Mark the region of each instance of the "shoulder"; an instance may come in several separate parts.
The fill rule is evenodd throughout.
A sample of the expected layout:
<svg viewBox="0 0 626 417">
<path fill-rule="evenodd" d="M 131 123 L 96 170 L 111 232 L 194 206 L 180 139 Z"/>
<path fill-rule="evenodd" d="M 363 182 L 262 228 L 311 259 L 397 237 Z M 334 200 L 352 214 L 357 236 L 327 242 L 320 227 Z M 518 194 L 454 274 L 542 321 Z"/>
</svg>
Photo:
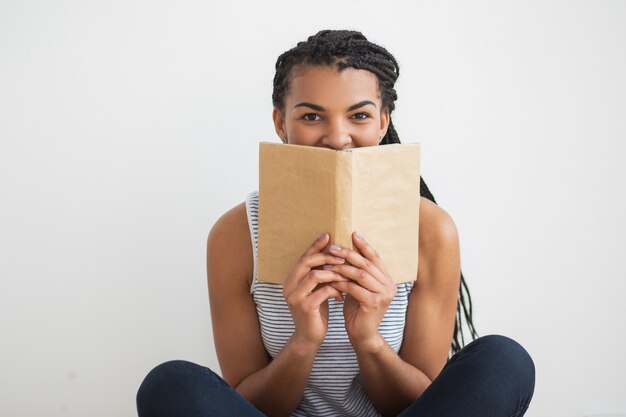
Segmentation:
<svg viewBox="0 0 626 417">
<path fill-rule="evenodd" d="M 211 229 L 209 236 L 219 234 L 225 234 L 233 228 L 240 231 L 242 230 L 248 231 L 249 234 L 245 202 L 243 202 L 230 209 L 220 216 Z"/>
<path fill-rule="evenodd" d="M 242 202 L 221 215 L 210 230 L 207 241 L 207 267 L 210 280 L 212 276 L 210 270 L 224 272 L 219 274 L 220 277 L 244 277 L 251 284 L 254 266 L 251 237 L 248 222 L 245 202 Z"/>
<path fill-rule="evenodd" d="M 441 207 L 422 196 L 420 206 L 418 264 L 418 279 L 426 286 L 432 289 L 436 288 L 447 293 L 447 288 L 458 287 L 460 274 L 460 246 L 458 233 L 455 223 L 450 215 Z"/>
<path fill-rule="evenodd" d="M 440 206 L 425 197 L 420 197 L 420 203 L 419 232 L 420 246 L 425 248 L 443 245 L 454 245 L 458 244 L 458 232 L 455 223 L 450 215 Z"/>
</svg>

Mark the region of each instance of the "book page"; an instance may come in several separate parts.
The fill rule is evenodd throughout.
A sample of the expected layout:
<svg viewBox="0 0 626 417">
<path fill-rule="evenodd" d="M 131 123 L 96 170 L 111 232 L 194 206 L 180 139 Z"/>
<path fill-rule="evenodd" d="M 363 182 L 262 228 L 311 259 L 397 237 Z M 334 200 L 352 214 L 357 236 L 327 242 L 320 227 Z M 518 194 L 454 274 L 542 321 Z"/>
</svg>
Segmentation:
<svg viewBox="0 0 626 417">
<path fill-rule="evenodd" d="M 378 253 L 389 273 L 396 283 L 414 281 L 417 277 L 419 224 L 420 184 L 420 147 L 418 143 L 397 145 L 384 145 L 373 151 L 368 148 L 360 148 L 354 154 L 353 168 L 354 174 L 353 187 L 353 228 L 360 233 Z"/>
<path fill-rule="evenodd" d="M 331 233 L 334 227 L 335 209 L 334 189 L 335 185 L 335 167 L 336 151 L 322 148 L 262 142 L 260 146 L 258 255 L 257 280 L 278 283 L 284 282 L 295 264 L 317 237 L 326 232 Z"/>
</svg>

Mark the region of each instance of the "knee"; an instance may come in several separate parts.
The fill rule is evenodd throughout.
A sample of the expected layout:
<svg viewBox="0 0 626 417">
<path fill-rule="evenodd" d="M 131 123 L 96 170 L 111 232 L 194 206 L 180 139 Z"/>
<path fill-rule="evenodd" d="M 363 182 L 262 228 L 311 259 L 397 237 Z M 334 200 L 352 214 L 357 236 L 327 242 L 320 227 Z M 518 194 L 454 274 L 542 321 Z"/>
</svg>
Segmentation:
<svg viewBox="0 0 626 417">
<path fill-rule="evenodd" d="M 535 378 L 535 367 L 534 362 L 530 355 L 525 348 L 516 341 L 508 337 L 501 335 L 493 334 L 478 338 L 472 343 L 477 343 L 476 348 L 484 354 L 494 366 L 524 384 L 530 390 L 531 396 L 534 390 Z"/>
<path fill-rule="evenodd" d="M 140 393 L 157 388 L 165 386 L 174 381 L 178 381 L 193 370 L 197 365 L 187 361 L 181 360 L 171 360 L 158 365 L 151 370 L 144 379 L 139 389 Z"/>
<path fill-rule="evenodd" d="M 201 366 L 194 363 L 182 360 L 172 360 L 156 366 L 147 374 L 140 386 L 137 393 L 136 400 L 139 416 L 148 415 L 153 415 L 152 410 L 162 408 L 165 403 L 185 392 L 190 393 L 194 385 L 192 382 L 202 374 L 216 375 L 209 369 Z"/>
<path fill-rule="evenodd" d="M 180 360 L 173 360 L 158 365 L 151 370 L 146 376 L 139 387 L 137 394 L 137 404 L 140 409 L 146 404 L 152 402 L 167 392 L 172 381 L 179 380 L 180 376 L 186 372 L 186 368 L 190 366 L 188 362 Z"/>
</svg>

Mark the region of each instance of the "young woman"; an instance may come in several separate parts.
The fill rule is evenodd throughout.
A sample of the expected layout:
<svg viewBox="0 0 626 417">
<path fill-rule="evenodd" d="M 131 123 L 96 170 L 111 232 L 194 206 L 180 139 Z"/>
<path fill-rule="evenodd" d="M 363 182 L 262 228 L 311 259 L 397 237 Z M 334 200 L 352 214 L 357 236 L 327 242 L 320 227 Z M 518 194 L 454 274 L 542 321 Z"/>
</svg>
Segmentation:
<svg viewBox="0 0 626 417">
<path fill-rule="evenodd" d="M 473 336 L 477 336 L 465 304 L 457 229 L 451 217 L 437 204 L 422 179 L 419 227 L 419 271 L 415 281 L 396 285 L 376 251 L 356 230 L 353 235 L 355 250 L 330 246 L 330 254 L 323 251 L 334 240 L 327 232 L 314 241 L 294 266 L 283 285 L 256 281 L 258 192 L 249 193 L 245 202 L 228 211 L 215 223 L 208 237 L 207 260 L 209 292 L 215 345 L 224 380 L 207 368 L 185 361 L 169 361 L 153 369 L 141 385 L 137 397 L 139 416 L 397 416 L 523 416 L 534 393 L 535 365 L 525 349 L 512 339 L 499 335 L 481 336 L 462 348 L 457 338 L 462 335 L 460 316 L 462 306 Z M 273 98 L 273 120 L 277 134 L 284 143 L 342 149 L 400 143 L 390 118 L 396 97 L 394 86 L 400 69 L 392 54 L 355 31 L 322 31 L 283 54 L 277 59 Z"/>
</svg>

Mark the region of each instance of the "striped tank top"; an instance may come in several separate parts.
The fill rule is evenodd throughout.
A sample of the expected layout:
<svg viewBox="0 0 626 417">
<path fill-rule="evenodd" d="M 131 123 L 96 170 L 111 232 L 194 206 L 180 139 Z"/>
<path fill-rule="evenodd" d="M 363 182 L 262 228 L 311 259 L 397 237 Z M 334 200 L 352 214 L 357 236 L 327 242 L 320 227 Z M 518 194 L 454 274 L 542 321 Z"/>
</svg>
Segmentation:
<svg viewBox="0 0 626 417">
<path fill-rule="evenodd" d="M 360 375 L 356 356 L 345 329 L 342 304 L 331 297 L 329 302 L 329 318 L 327 335 L 317 353 L 310 375 L 300 402 L 292 416 L 381 416 L 367 395 Z M 278 354 L 294 332 L 295 328 L 288 305 L 283 297 L 283 285 L 257 281 L 258 192 L 254 191 L 246 197 L 246 207 L 254 256 L 254 274 L 251 289 L 259 320 L 262 338 L 265 348 L 272 358 Z M 379 327 L 379 331 L 391 347 L 398 352 L 402 344 L 408 298 L 414 282 L 397 284 L 397 293 L 390 305 Z"/>
</svg>

